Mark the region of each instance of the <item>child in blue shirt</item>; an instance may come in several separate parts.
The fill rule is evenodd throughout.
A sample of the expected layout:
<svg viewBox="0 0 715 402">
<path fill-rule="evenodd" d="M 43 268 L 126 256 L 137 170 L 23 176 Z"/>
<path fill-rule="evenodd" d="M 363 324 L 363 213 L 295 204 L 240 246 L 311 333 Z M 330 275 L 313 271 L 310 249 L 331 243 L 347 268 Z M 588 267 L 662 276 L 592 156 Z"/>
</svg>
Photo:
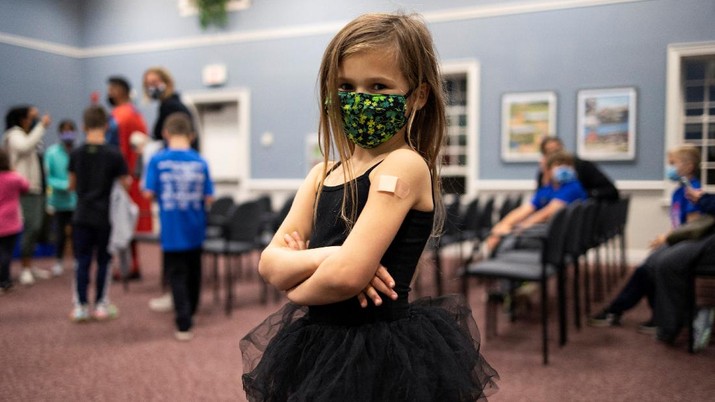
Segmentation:
<svg viewBox="0 0 715 402">
<path fill-rule="evenodd" d="M 587 199 L 587 193 L 577 178 L 574 168 L 574 157 L 566 152 L 560 151 L 550 155 L 546 160 L 543 168 L 545 185 L 541 186 L 534 195 L 529 203 L 524 204 L 508 214 L 492 228 L 490 235 L 486 241 L 487 250 L 491 253 L 499 244 L 502 238 L 517 229 L 522 230 L 539 223 L 547 222 L 558 210 L 575 201 Z"/>
<path fill-rule="evenodd" d="M 165 268 L 168 273 L 173 297 L 177 329 L 175 336 L 179 340 L 190 340 L 193 336 L 191 329 L 193 325 L 193 316 L 196 311 L 200 297 L 201 277 L 201 252 L 205 234 L 207 208 L 211 201 L 214 191 L 207 163 L 190 145 L 194 136 L 189 116 L 180 112 L 169 116 L 164 125 L 164 136 L 169 146 L 155 155 L 151 160 L 147 168 L 145 187 L 145 196 L 156 199 L 160 207 L 161 243 Z"/>
</svg>

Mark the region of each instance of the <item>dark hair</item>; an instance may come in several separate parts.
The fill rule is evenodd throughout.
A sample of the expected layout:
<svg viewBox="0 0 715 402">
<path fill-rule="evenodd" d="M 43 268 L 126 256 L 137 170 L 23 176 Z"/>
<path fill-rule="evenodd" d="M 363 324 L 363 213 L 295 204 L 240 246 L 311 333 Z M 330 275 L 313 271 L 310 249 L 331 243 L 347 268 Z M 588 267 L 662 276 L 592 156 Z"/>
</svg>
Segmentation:
<svg viewBox="0 0 715 402">
<path fill-rule="evenodd" d="M 73 132 L 74 131 L 76 130 L 76 126 L 73 120 L 67 119 L 63 119 L 58 125 L 58 132 L 61 133 L 66 130 L 64 130 L 64 128 L 69 126 Z"/>
<path fill-rule="evenodd" d="M 164 123 L 164 129 L 171 135 L 188 135 L 192 134 L 192 125 L 190 117 L 186 113 L 180 112 L 176 112 L 169 115 L 166 119 Z"/>
<path fill-rule="evenodd" d="M 559 143 L 562 147 L 563 149 L 563 142 L 557 137 L 547 136 L 541 141 L 540 146 L 540 151 L 542 155 L 545 155 L 546 149 L 546 147 L 549 143 L 554 142 Z"/>
<path fill-rule="evenodd" d="M 21 126 L 21 121 L 27 117 L 32 106 L 28 105 L 13 106 L 6 114 L 6 130 L 7 130 L 15 126 Z"/>
<path fill-rule="evenodd" d="M 5 172 L 9 170 L 10 170 L 10 157 L 7 153 L 7 151 L 1 147 L 0 148 L 0 172 Z"/>
<path fill-rule="evenodd" d="M 124 90 L 126 94 L 129 94 L 131 87 L 128 81 L 124 77 L 118 76 L 112 76 L 107 79 L 108 84 L 115 85 L 120 87 Z"/>
<path fill-rule="evenodd" d="M 99 106 L 91 106 L 84 110 L 83 119 L 86 129 L 94 129 L 103 128 L 107 125 L 108 119 L 107 114 L 103 107 Z"/>
</svg>

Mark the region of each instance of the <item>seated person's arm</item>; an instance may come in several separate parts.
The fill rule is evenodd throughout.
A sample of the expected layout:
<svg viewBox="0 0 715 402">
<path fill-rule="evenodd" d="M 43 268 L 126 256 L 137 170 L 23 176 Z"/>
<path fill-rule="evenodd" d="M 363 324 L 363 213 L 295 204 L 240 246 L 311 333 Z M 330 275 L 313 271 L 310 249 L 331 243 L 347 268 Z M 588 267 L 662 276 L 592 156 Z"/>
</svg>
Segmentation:
<svg viewBox="0 0 715 402">
<path fill-rule="evenodd" d="M 374 277 L 382 257 L 392 242 L 404 219 L 410 209 L 429 210 L 433 209 L 431 180 L 428 167 L 416 152 L 405 150 L 399 150 L 391 153 L 371 174 L 371 186 L 366 204 L 343 245 L 337 251 L 326 258 L 309 278 L 288 292 L 288 299 L 302 305 L 317 305 L 342 301 L 358 295 Z M 408 193 L 378 191 L 380 175 L 397 176 L 403 187 L 409 189 Z"/>
<path fill-rule="evenodd" d="M 691 212 L 686 215 L 686 222 L 691 222 L 700 219 L 702 216 L 701 212 L 697 211 L 693 212 Z"/>
<path fill-rule="evenodd" d="M 537 211 L 536 211 L 523 220 L 519 226 L 520 229 L 525 229 L 534 225 L 535 224 L 542 223 L 547 221 L 558 211 L 565 207 L 567 203 L 559 199 L 553 199 L 545 206 Z"/>
<path fill-rule="evenodd" d="M 667 239 L 670 234 L 672 230 L 665 233 L 661 234 L 657 236 L 650 242 L 649 246 L 652 250 L 666 244 L 667 243 Z M 690 222 L 698 219 L 702 216 L 700 212 L 691 212 L 686 215 L 686 222 Z"/>
<path fill-rule="evenodd" d="M 524 203 L 519 207 L 507 214 L 502 220 L 495 224 L 491 231 L 491 234 L 497 236 L 503 236 L 511 232 L 515 226 L 521 223 L 535 211 L 535 207 L 530 203 Z"/>
</svg>

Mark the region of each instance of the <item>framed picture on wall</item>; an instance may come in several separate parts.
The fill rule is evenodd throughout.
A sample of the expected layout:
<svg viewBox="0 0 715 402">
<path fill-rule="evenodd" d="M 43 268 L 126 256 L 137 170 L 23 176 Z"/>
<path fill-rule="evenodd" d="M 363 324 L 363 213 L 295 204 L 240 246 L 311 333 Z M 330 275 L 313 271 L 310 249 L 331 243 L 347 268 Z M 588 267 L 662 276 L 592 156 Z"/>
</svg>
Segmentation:
<svg viewBox="0 0 715 402">
<path fill-rule="evenodd" d="M 556 110 L 556 94 L 552 92 L 529 92 L 527 93 L 512 93 L 504 94 L 502 98 L 502 128 L 501 132 L 502 146 L 502 160 L 509 162 L 538 161 L 540 155 L 539 146 L 544 137 L 555 135 Z"/>
<path fill-rule="evenodd" d="M 635 156 L 636 128 L 636 91 L 634 87 L 604 89 L 584 90 L 578 91 L 577 132 L 577 151 L 580 158 L 591 160 L 633 160 Z"/>
</svg>

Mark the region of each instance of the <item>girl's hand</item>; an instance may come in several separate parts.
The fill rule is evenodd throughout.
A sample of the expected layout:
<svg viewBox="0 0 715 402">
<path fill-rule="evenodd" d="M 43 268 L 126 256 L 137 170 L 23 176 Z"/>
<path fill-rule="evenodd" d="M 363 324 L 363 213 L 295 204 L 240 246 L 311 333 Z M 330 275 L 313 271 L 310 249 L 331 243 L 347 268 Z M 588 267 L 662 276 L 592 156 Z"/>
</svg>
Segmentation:
<svg viewBox="0 0 715 402">
<path fill-rule="evenodd" d="M 283 235 L 286 246 L 294 250 L 303 250 L 307 249 L 309 245 L 309 241 L 305 241 L 300 234 L 296 230 L 290 234 Z"/>
<path fill-rule="evenodd" d="M 357 296 L 361 307 L 365 309 L 368 305 L 368 298 L 374 302 L 375 306 L 380 306 L 382 303 L 382 299 L 379 294 L 379 292 L 387 296 L 392 300 L 396 300 L 398 296 L 396 292 L 393 289 L 395 285 L 394 279 L 391 276 L 385 267 L 380 266 L 376 272 L 375 275 L 368 286 Z"/>
</svg>

